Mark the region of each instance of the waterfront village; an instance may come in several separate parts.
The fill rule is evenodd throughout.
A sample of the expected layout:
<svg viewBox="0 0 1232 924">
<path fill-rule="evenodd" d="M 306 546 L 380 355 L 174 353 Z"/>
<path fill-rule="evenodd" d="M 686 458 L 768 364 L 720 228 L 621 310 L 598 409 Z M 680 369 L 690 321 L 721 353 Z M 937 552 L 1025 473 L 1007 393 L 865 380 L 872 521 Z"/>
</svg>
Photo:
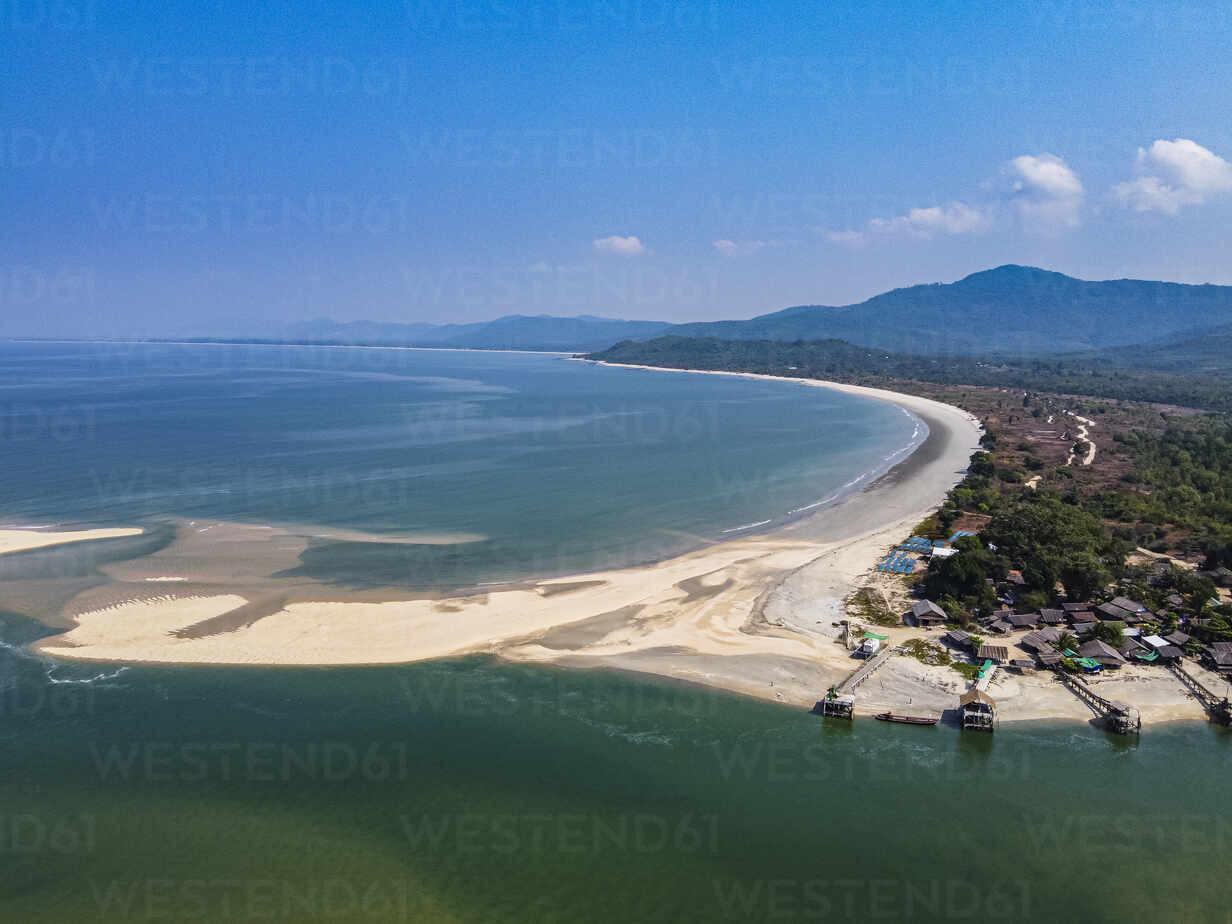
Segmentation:
<svg viewBox="0 0 1232 924">
<path fill-rule="evenodd" d="M 1232 677 L 1232 641 L 1212 640 L 1213 611 L 1226 605 L 1226 590 L 1200 600 L 1179 591 L 1177 576 L 1194 571 L 1184 563 L 1161 556 L 1141 558 L 1136 567 L 1144 600 L 1117 593 L 1115 585 L 1087 599 L 1067 600 L 1061 584 L 1057 584 L 1057 605 L 1030 609 L 1019 605 L 1026 583 L 1020 571 L 1009 569 L 1004 581 L 984 580 L 1001 606 L 973 619 L 927 597 L 924 576 L 938 562 L 979 550 L 975 527 L 938 540 L 915 535 L 891 550 L 875 567 L 881 577 L 899 576 L 909 596 L 899 612 L 883 604 L 878 614 L 868 587 L 858 592 L 856 603 L 866 617 L 842 620 L 839 639 L 859 664 L 847 678 L 831 687 L 813 709 L 824 717 L 853 719 L 860 687 L 894 656 L 911 656 L 928 665 L 949 665 L 970 684 L 944 716 L 911 714 L 891 710 L 874 714 L 878 720 L 932 726 L 946 718 L 963 730 L 993 731 L 997 724 L 996 689 L 999 681 L 1011 675 L 1051 678 L 1090 710 L 1094 721 L 1115 734 L 1137 734 L 1141 729 L 1140 711 L 1134 703 L 1106 694 L 1103 681 L 1123 671 L 1151 670 L 1172 678 L 1182 694 L 1198 702 L 1211 722 L 1232 726 L 1232 712 L 1227 693 Z M 923 635 L 892 643 L 890 634 L 895 625 L 918 629 Z M 1232 583 L 1232 573 L 1222 569 L 1204 576 L 1223 588 Z"/>
</svg>

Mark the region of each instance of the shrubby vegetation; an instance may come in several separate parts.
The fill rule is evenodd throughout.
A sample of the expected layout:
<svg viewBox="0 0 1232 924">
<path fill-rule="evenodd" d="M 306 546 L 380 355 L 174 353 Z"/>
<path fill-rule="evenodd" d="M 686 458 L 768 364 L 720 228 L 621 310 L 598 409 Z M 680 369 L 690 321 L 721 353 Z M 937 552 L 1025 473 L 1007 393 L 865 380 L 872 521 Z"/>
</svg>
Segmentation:
<svg viewBox="0 0 1232 924">
<path fill-rule="evenodd" d="M 1133 456 L 1134 468 L 1126 480 L 1135 490 L 1110 492 L 1100 498 L 1102 514 L 1112 519 L 1148 525 L 1161 535 L 1172 529 L 1188 532 L 1188 551 L 1203 553 L 1206 568 L 1232 567 L 1232 420 L 1210 416 L 1187 428 L 1174 427 L 1161 434 L 1134 432 L 1121 438 Z"/>
</svg>

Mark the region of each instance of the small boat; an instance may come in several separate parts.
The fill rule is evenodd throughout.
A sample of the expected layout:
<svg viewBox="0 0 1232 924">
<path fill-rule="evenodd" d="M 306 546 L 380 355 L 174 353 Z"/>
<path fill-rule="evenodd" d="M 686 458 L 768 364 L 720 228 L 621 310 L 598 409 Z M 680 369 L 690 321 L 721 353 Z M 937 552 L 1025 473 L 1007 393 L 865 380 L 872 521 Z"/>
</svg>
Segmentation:
<svg viewBox="0 0 1232 924">
<path fill-rule="evenodd" d="M 875 718 L 882 721 L 906 724 L 921 725 L 937 725 L 939 718 L 932 717 L 926 717 L 895 714 L 890 712 L 875 714 Z"/>
</svg>

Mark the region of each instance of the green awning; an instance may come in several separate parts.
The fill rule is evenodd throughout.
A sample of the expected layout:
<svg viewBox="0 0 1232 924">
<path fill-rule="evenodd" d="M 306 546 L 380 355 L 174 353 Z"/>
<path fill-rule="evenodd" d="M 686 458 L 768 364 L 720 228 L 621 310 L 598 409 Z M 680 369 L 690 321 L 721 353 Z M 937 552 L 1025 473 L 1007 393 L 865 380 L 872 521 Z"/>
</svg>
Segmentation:
<svg viewBox="0 0 1232 924">
<path fill-rule="evenodd" d="M 866 630 L 863 634 L 863 638 L 871 638 L 880 640 L 884 641 L 888 639 L 888 635 L 880 635 L 870 631 Z"/>
<path fill-rule="evenodd" d="M 1098 668 L 1101 666 L 1099 661 L 1091 658 L 1075 658 L 1075 663 L 1081 667 L 1086 668 Z"/>
<path fill-rule="evenodd" d="M 1159 656 L 1157 651 L 1152 650 L 1148 652 L 1133 652 L 1131 656 L 1136 659 L 1145 662 L 1153 662 L 1157 660 Z"/>
</svg>

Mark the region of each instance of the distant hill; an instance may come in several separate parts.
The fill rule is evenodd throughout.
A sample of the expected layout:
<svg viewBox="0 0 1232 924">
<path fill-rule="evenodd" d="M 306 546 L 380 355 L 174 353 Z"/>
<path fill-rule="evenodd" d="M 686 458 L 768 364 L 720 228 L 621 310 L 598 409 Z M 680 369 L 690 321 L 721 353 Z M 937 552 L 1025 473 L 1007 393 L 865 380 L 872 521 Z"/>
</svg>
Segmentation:
<svg viewBox="0 0 1232 924">
<path fill-rule="evenodd" d="M 287 325 L 274 336 L 261 338 L 288 342 L 493 349 L 572 351 L 600 350 L 623 340 L 653 337 L 671 327 L 667 322 L 618 320 L 589 316 L 564 317 L 511 315 L 485 322 L 444 325 L 387 323 L 365 321 L 347 322 L 319 319 Z"/>
<path fill-rule="evenodd" d="M 1156 342 L 1109 348 L 1089 354 L 1078 354 L 1072 358 L 1079 360 L 1089 357 L 1095 364 L 1117 368 L 1132 368 L 1184 375 L 1206 375 L 1225 376 L 1232 375 L 1232 327 L 1208 329 L 1199 336 L 1170 337 Z"/>
<path fill-rule="evenodd" d="M 1086 281 L 1031 267 L 1008 265 L 970 275 L 952 284 L 927 284 L 892 290 L 858 304 L 839 307 L 797 306 L 747 320 L 676 325 L 668 332 L 673 335 L 738 340 L 811 341 L 837 339 L 861 346 L 919 355 L 1044 355 L 1130 345 L 1194 335 L 1209 328 L 1232 326 L 1232 287 L 1130 280 Z"/>
</svg>

